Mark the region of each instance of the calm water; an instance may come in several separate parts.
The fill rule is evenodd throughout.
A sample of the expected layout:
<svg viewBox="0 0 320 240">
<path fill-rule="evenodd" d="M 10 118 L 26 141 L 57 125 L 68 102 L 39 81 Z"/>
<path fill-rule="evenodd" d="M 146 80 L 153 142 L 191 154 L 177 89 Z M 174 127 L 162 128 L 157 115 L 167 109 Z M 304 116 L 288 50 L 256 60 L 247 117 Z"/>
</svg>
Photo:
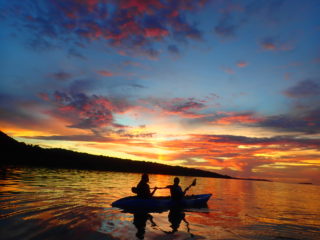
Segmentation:
<svg viewBox="0 0 320 240">
<path fill-rule="evenodd" d="M 139 181 L 140 174 L 135 174 L 74 170 L 55 170 L 27 168 L 3 170 L 0 179 L 0 239 L 102 239 L 106 240 L 115 239 L 150 239 L 154 240 L 189 239 L 320 239 L 320 186 L 232 180 L 203 178 L 197 178 L 197 186 L 190 190 L 190 194 L 205 193 L 213 193 L 213 197 L 208 201 L 208 208 L 198 209 L 188 209 L 184 212 L 174 213 L 169 212 L 134 215 L 111 207 L 111 202 L 125 196 L 131 195 L 130 188 Z M 150 186 L 165 186 L 173 181 L 173 176 L 155 175 L 150 175 Z M 184 188 L 191 183 L 194 178 L 186 177 L 181 177 L 181 184 Z M 156 195 L 167 195 L 169 190 L 159 190 Z"/>
</svg>

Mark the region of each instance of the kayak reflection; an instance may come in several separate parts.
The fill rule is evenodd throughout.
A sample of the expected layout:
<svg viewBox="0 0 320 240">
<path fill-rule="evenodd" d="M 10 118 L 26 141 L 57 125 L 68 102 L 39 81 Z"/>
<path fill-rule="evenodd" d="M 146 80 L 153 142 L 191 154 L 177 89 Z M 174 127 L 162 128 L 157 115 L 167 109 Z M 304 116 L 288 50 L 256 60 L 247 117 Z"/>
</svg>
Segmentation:
<svg viewBox="0 0 320 240">
<path fill-rule="evenodd" d="M 148 221 L 150 222 L 151 226 L 152 227 L 166 234 L 173 234 L 178 231 L 179 228 L 182 222 L 184 222 L 187 229 L 187 231 L 190 235 L 190 237 L 193 237 L 193 235 L 190 231 L 190 225 L 188 221 L 187 222 L 185 212 L 183 209 L 179 208 L 173 208 L 169 210 L 168 215 L 168 221 L 170 224 L 171 231 L 163 230 L 163 228 L 162 227 L 155 223 L 153 217 L 150 212 L 136 212 L 132 213 L 134 217 L 133 222 L 133 223 L 137 230 L 136 235 L 137 239 L 144 239 L 145 231 L 146 233 L 146 228 Z"/>
</svg>

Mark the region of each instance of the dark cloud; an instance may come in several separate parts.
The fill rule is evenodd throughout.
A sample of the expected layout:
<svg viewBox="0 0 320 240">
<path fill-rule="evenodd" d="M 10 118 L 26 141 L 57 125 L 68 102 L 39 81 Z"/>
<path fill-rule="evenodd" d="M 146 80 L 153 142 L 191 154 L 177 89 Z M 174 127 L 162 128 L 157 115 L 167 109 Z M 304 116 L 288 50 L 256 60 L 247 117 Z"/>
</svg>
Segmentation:
<svg viewBox="0 0 320 240">
<path fill-rule="evenodd" d="M 272 128 L 278 131 L 293 132 L 299 132 L 309 134 L 313 134 L 320 133 L 320 107 L 316 107 L 309 109 L 293 114 L 294 113 L 289 114 L 285 114 L 267 117 L 262 121 L 257 124 L 263 127 Z"/>
<path fill-rule="evenodd" d="M 194 23 L 190 23 L 186 16 L 189 13 L 197 10 L 203 7 L 205 1 L 190 0 L 164 1 L 155 0 L 149 1 L 138 1 L 134 0 L 116 1 L 108 2 L 104 0 L 88 1 L 67 0 L 63 1 L 50 0 L 46 1 L 34 1 L 29 0 L 23 1 L 12 0 L 6 4 L 6 13 L 14 17 L 15 20 L 14 25 L 21 30 L 28 32 L 30 39 L 29 45 L 33 48 L 42 49 L 56 48 L 67 43 L 72 47 L 68 51 L 69 56 L 85 59 L 83 55 L 75 48 L 80 45 L 85 46 L 91 42 L 97 40 L 106 42 L 112 47 L 127 52 L 127 54 L 138 54 L 147 56 L 153 59 L 157 58 L 160 53 L 155 48 L 154 43 L 162 41 L 166 38 L 171 37 L 179 41 L 202 40 L 202 33 Z"/>
<path fill-rule="evenodd" d="M 142 104 L 143 104 L 148 108 L 152 109 L 156 106 L 160 110 L 162 114 L 175 115 L 179 115 L 186 118 L 195 118 L 202 117 L 203 115 L 197 112 L 205 108 L 206 106 L 203 101 L 192 98 L 181 98 L 165 99 L 147 98 L 149 99 L 145 99 L 141 100 Z"/>
<path fill-rule="evenodd" d="M 293 49 L 294 48 L 291 42 L 281 40 L 279 37 L 265 37 L 260 41 L 260 45 L 262 49 L 269 51 L 289 51 Z"/>
<path fill-rule="evenodd" d="M 87 60 L 88 59 L 75 48 L 70 48 L 68 51 L 68 55 L 69 57 L 73 57 L 78 58 L 83 60 Z"/>
<path fill-rule="evenodd" d="M 35 100 L 24 97 L 17 96 L 13 94 L 0 94 L 0 122 L 3 122 L 7 124 L 19 127 L 28 127 L 28 129 L 43 129 L 47 122 L 42 120 L 44 116 L 40 113 L 37 115 L 34 114 L 34 112 L 39 112 L 40 110 L 44 110 L 42 105 Z"/>
<path fill-rule="evenodd" d="M 58 72 L 52 73 L 47 76 L 56 80 L 65 81 L 70 79 L 70 77 L 71 79 L 73 75 L 70 73 L 64 71 L 60 71 Z"/>
<path fill-rule="evenodd" d="M 213 29 L 214 33 L 224 38 L 232 38 L 236 37 L 237 33 L 242 26 L 249 22 L 252 18 L 257 18 L 255 21 L 271 23 L 279 23 L 283 18 L 283 7 L 287 1 L 283 0 L 257 1 L 253 0 L 245 3 L 240 1 L 222 1 L 217 3 L 220 12 L 222 13 L 219 18 Z M 272 45 L 267 45 L 270 47 Z"/>
<path fill-rule="evenodd" d="M 73 128 L 87 129 L 91 129 L 107 127 L 120 127 L 115 123 L 114 116 L 115 113 L 122 113 L 130 107 L 129 103 L 124 99 L 109 98 L 101 96 L 93 95 L 88 95 L 84 93 L 80 92 L 69 92 L 55 91 L 52 100 L 56 107 L 50 114 L 56 117 L 67 120 L 69 123 L 68 127 Z"/>
<path fill-rule="evenodd" d="M 244 12 L 245 14 L 250 16 L 257 15 L 261 15 L 263 16 L 270 22 L 280 21 L 281 16 L 283 15 L 283 11 L 281 11 L 286 2 L 290 2 L 291 1 L 283 0 L 276 0 L 264 1 L 262 2 L 253 0 L 253 1 L 248 2 L 244 7 Z"/>
<path fill-rule="evenodd" d="M 230 38 L 235 36 L 236 35 L 236 31 L 240 26 L 239 24 L 235 24 L 231 15 L 229 14 L 224 14 L 220 19 L 217 25 L 216 25 L 214 29 L 215 33 L 222 37 L 226 38 Z"/>
<path fill-rule="evenodd" d="M 277 41 L 273 38 L 269 37 L 268 38 L 264 38 L 260 43 L 262 48 L 266 50 L 276 50 L 278 47 L 278 43 L 275 42 Z"/>
<path fill-rule="evenodd" d="M 262 138 L 248 137 L 243 136 L 223 135 L 215 135 L 211 136 L 206 136 L 208 142 L 225 143 L 229 143 L 243 145 L 270 145 L 274 144 L 281 145 L 296 145 L 302 147 L 308 147 L 315 148 L 320 147 L 320 140 L 318 139 L 309 139 L 294 137 L 288 137 L 282 136 L 266 138 Z"/>
<path fill-rule="evenodd" d="M 316 80 L 308 79 L 299 82 L 294 86 L 291 87 L 284 91 L 284 94 L 289 97 L 294 98 L 301 98 L 313 96 L 319 96 L 320 98 L 320 80 Z"/>
<path fill-rule="evenodd" d="M 203 114 L 198 114 L 198 117 L 196 118 L 187 119 L 185 123 L 189 125 L 198 125 L 207 124 L 219 126 L 228 125 L 233 125 L 237 124 L 245 126 L 254 127 L 259 127 L 268 128 L 280 132 L 285 132 L 309 134 L 313 134 L 320 133 L 320 105 L 314 104 L 294 111 L 282 114 L 277 115 L 265 116 L 259 114 L 255 112 L 223 112 L 223 111 L 211 113 Z"/>
<path fill-rule="evenodd" d="M 138 88 L 142 89 L 146 88 L 146 87 L 140 84 L 131 83 L 133 84 L 128 84 L 128 86 L 131 86 L 133 88 L 137 88 L 140 89 Z"/>
<path fill-rule="evenodd" d="M 226 112 L 220 111 L 218 112 L 210 113 L 206 114 L 202 117 L 195 119 L 188 120 L 189 125 L 190 124 L 204 124 L 217 125 L 215 126 L 230 125 L 239 124 L 249 126 L 254 126 L 264 120 L 264 117 L 260 116 L 257 113 L 253 112 L 243 112 L 245 111 L 239 112 Z"/>
</svg>

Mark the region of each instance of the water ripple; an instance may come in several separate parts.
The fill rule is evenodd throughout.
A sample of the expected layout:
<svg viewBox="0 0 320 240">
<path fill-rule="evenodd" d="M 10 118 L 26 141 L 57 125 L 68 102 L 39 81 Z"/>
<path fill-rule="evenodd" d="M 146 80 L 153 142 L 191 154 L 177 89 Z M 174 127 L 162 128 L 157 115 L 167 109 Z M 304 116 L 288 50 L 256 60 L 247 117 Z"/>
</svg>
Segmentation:
<svg viewBox="0 0 320 240">
<path fill-rule="evenodd" d="M 190 194 L 203 193 L 213 193 L 213 197 L 208 203 L 208 208 L 200 209 L 189 209 L 179 214 L 176 223 L 170 221 L 169 212 L 155 213 L 143 215 L 126 213 L 116 208 L 111 208 L 111 203 L 118 198 L 131 195 L 130 188 L 138 182 L 140 174 L 117 173 L 93 171 L 33 168 L 8 169 L 6 175 L 0 177 L 0 240 L 29 239 L 103 239 L 132 240 L 143 235 L 144 239 L 154 240 L 163 239 L 310 239 L 320 239 L 320 191 L 318 186 L 309 186 L 271 183 L 199 178 L 197 186 L 191 190 Z M 173 176 L 150 175 L 151 186 L 163 186 L 172 182 Z M 189 185 L 193 178 L 181 177 L 182 188 Z M 179 225 L 177 231 L 173 231 L 175 223 Z M 163 190 L 156 194 L 169 194 Z"/>
</svg>

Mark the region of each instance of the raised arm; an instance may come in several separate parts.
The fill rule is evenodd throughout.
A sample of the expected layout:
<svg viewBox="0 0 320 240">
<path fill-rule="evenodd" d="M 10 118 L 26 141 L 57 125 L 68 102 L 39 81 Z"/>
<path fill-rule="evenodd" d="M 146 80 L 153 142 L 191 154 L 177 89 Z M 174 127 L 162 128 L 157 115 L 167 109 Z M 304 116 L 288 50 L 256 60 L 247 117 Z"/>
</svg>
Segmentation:
<svg viewBox="0 0 320 240">
<path fill-rule="evenodd" d="M 184 196 L 188 190 L 193 186 L 196 186 L 196 179 L 194 179 L 191 185 L 190 185 L 185 189 L 183 193 L 184 193 Z"/>
<path fill-rule="evenodd" d="M 183 192 L 183 195 L 186 195 L 186 193 L 190 188 L 192 186 L 188 186 Z"/>
<path fill-rule="evenodd" d="M 151 194 L 152 197 L 156 191 L 156 190 L 159 188 L 155 187 Z"/>
</svg>

